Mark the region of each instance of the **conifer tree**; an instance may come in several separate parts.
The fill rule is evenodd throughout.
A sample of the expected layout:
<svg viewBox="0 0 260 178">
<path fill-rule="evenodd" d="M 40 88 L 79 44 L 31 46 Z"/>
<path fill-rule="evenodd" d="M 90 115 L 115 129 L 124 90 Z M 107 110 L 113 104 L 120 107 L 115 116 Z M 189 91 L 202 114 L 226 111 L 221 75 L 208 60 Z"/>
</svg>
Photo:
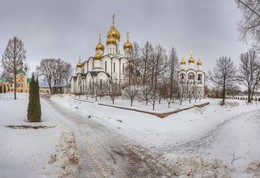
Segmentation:
<svg viewBox="0 0 260 178">
<path fill-rule="evenodd" d="M 0 93 L 2 93 L 2 85 L 0 85 Z"/>
<path fill-rule="evenodd" d="M 6 87 L 7 86 L 3 85 L 3 93 L 6 93 Z"/>
<path fill-rule="evenodd" d="M 32 79 L 30 85 L 29 96 L 29 100 L 27 112 L 27 118 L 29 122 L 41 122 L 41 110 L 39 94 L 39 87 L 38 83 L 35 79 L 34 75 L 32 75 Z"/>
</svg>

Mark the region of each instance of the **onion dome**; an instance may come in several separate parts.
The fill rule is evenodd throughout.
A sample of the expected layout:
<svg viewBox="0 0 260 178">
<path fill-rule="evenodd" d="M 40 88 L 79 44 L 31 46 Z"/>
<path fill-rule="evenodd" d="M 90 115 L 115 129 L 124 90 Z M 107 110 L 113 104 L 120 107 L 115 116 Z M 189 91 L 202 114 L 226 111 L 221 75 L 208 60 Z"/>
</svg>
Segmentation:
<svg viewBox="0 0 260 178">
<path fill-rule="evenodd" d="M 186 65 L 186 62 L 183 55 L 181 62 L 182 65 Z"/>
<path fill-rule="evenodd" d="M 96 46 L 96 50 L 100 50 L 104 51 L 105 48 L 104 47 L 102 43 L 101 42 L 101 34 L 99 34 L 99 42 Z"/>
<path fill-rule="evenodd" d="M 111 36 L 118 40 L 120 40 L 120 35 L 119 31 L 115 28 L 114 23 L 115 19 L 115 15 L 112 16 L 113 22 L 113 24 L 110 28 L 110 29 L 107 34 L 107 36 L 108 40 Z"/>
<path fill-rule="evenodd" d="M 128 37 L 129 33 L 128 31 L 127 34 L 127 40 L 125 44 L 123 46 L 124 49 L 132 49 L 133 47 L 131 42 L 129 42 L 129 35 Z"/>
<path fill-rule="evenodd" d="M 107 34 L 107 38 L 109 38 L 111 36 L 118 40 L 120 40 L 120 34 L 117 29 L 116 29 L 114 25 L 112 26 L 111 27 Z"/>
<path fill-rule="evenodd" d="M 102 56 L 97 52 L 96 53 L 94 57 L 95 60 L 100 60 Z"/>
<path fill-rule="evenodd" d="M 77 68 L 82 68 L 82 65 L 80 57 L 79 56 L 79 60 L 77 64 Z"/>
<path fill-rule="evenodd" d="M 194 63 L 195 61 L 193 57 L 192 56 L 193 51 L 191 49 L 190 55 L 191 53 L 191 56 L 188 61 L 190 63 Z"/>
<path fill-rule="evenodd" d="M 112 36 L 110 36 L 107 40 L 106 44 L 108 45 L 111 44 L 115 44 L 116 46 L 117 42 L 116 39 Z"/>
<path fill-rule="evenodd" d="M 202 60 L 201 62 L 200 56 L 198 62 L 197 60 L 197 65 L 202 65 Z"/>
</svg>

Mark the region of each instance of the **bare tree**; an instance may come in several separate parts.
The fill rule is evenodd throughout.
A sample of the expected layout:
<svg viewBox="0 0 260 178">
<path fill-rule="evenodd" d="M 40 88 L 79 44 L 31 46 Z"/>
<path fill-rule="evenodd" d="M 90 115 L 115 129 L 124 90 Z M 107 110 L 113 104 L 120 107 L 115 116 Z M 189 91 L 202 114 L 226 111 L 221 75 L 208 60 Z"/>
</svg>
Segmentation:
<svg viewBox="0 0 260 178">
<path fill-rule="evenodd" d="M 139 91 L 139 87 L 135 85 L 129 85 L 131 86 L 127 86 L 124 90 L 125 94 L 130 100 L 130 106 L 134 105 L 133 104 L 134 99 L 138 96 Z"/>
<path fill-rule="evenodd" d="M 209 71 L 209 73 L 210 79 L 217 88 L 221 88 L 222 90 L 222 102 L 223 106 L 225 104 L 226 92 L 227 88 L 228 88 L 232 87 L 234 82 L 236 79 L 236 68 L 233 62 L 230 57 L 223 56 L 216 60 L 216 65 L 213 70 L 213 72 Z"/>
<path fill-rule="evenodd" d="M 256 52 L 254 50 L 250 50 L 249 52 L 242 54 L 241 54 L 240 58 L 241 62 L 239 68 L 239 81 L 244 85 L 247 87 L 248 98 L 248 102 L 250 103 L 253 97 L 254 93 L 255 90 L 260 81 L 260 63 L 258 59 L 257 58 Z"/>
<path fill-rule="evenodd" d="M 2 64 L 4 68 L 5 74 L 10 78 L 14 85 L 14 99 L 16 99 L 16 93 L 17 83 L 19 82 L 17 76 L 18 72 L 24 69 L 24 61 L 26 57 L 26 51 L 24 47 L 24 44 L 21 39 L 20 39 L 15 36 L 16 37 L 14 37 L 8 41 L 8 43 L 3 55 L 2 56 Z"/>
<path fill-rule="evenodd" d="M 176 84 L 175 82 L 177 78 L 177 73 L 179 65 L 178 64 L 178 59 L 176 49 L 172 47 L 169 54 L 168 62 L 166 63 L 169 68 L 170 73 L 169 74 L 169 80 L 170 84 L 169 82 L 170 92 L 170 96 L 172 99 L 174 92 L 174 87 Z"/>
<path fill-rule="evenodd" d="M 110 98 L 113 104 L 114 104 L 116 98 L 120 96 L 121 95 L 120 86 L 117 81 L 117 79 L 112 79 L 108 82 L 107 83 L 107 87 L 106 85 L 107 90 L 106 92 Z"/>
<path fill-rule="evenodd" d="M 68 83 L 69 77 L 71 76 L 72 70 L 71 64 L 70 64 L 59 59 L 49 58 L 51 59 L 42 59 L 40 64 L 41 65 L 36 67 L 37 72 L 39 76 L 43 76 L 44 78 L 47 82 L 51 93 L 53 93 L 53 85 L 60 85 L 64 82 Z"/>
<path fill-rule="evenodd" d="M 167 57 L 165 51 L 165 50 L 161 45 L 157 45 L 155 49 L 153 54 L 150 72 L 151 73 L 150 82 L 145 86 L 149 85 L 150 86 L 147 88 L 151 88 L 151 91 L 148 96 L 148 103 L 149 101 L 152 105 L 153 107 L 153 111 L 155 108 L 155 104 L 160 101 L 159 100 L 160 95 L 159 94 L 159 87 L 161 83 L 162 85 L 163 79 L 163 75 L 165 71 L 165 62 Z"/>
<path fill-rule="evenodd" d="M 260 34 L 260 1 L 258 0 L 235 0 L 239 9 L 242 11 L 242 20 L 238 23 L 240 33 L 243 40 L 248 41 L 252 40 L 254 42 L 254 46 L 258 48 L 259 50 Z"/>
<path fill-rule="evenodd" d="M 141 51 L 142 51 L 141 54 L 140 69 L 142 76 L 142 80 L 143 80 L 142 84 L 145 86 L 148 80 L 149 80 L 150 74 L 151 65 L 154 51 L 152 44 L 150 42 L 146 42 L 144 46 Z"/>
</svg>

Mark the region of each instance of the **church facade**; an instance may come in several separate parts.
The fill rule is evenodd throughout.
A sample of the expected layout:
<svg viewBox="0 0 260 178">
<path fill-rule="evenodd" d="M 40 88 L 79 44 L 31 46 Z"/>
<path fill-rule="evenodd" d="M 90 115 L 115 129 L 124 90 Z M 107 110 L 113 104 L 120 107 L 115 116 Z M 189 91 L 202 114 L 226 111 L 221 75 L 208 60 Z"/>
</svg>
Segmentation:
<svg viewBox="0 0 260 178">
<path fill-rule="evenodd" d="M 95 49 L 95 55 L 90 57 L 86 60 L 82 62 L 80 58 L 76 66 L 76 75 L 71 77 L 71 93 L 75 93 L 75 94 L 84 92 L 90 85 L 97 84 L 101 87 L 104 83 L 112 80 L 116 83 L 121 84 L 125 81 L 126 69 L 130 59 L 132 50 L 132 44 L 129 40 L 128 33 L 127 34 L 127 39 L 123 46 L 123 50 L 124 54 L 121 54 L 120 49 L 120 43 L 121 35 L 115 26 L 114 21 L 115 16 L 113 16 L 113 23 L 108 32 L 107 31 L 106 47 L 102 44 L 101 40 L 101 36 L 99 33 L 99 41 Z"/>
<path fill-rule="evenodd" d="M 202 62 L 200 58 L 200 56 L 196 64 L 195 61 L 195 60 L 192 55 L 192 49 L 191 52 L 190 57 L 188 60 L 188 66 L 186 66 L 186 61 L 183 57 L 180 63 L 180 69 L 178 72 L 179 86 L 181 90 L 183 99 L 184 98 L 195 98 L 200 99 L 204 97 L 205 76 L 205 72 L 202 71 Z"/>
</svg>

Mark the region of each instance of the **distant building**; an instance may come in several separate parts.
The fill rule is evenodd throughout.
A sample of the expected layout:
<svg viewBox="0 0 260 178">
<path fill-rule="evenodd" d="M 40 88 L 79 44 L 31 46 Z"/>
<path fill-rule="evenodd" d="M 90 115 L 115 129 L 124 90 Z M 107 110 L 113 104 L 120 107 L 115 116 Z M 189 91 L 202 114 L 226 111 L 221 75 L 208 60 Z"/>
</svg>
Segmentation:
<svg viewBox="0 0 260 178">
<path fill-rule="evenodd" d="M 100 87 L 106 82 L 112 79 L 114 81 L 119 84 L 124 83 L 126 73 L 126 69 L 130 59 L 132 51 L 132 44 L 129 40 L 127 32 L 127 39 L 123 46 L 124 54 L 121 54 L 120 49 L 120 40 L 121 36 L 119 32 L 116 28 L 114 22 L 114 15 L 113 18 L 113 23 L 112 25 L 107 33 L 106 46 L 106 50 L 101 41 L 101 35 L 99 35 L 99 41 L 96 47 L 95 55 L 90 57 L 82 63 L 80 58 L 76 66 L 76 75 L 71 77 L 71 93 L 80 93 L 86 90 L 86 88 L 96 82 Z"/>
<path fill-rule="evenodd" d="M 188 67 L 186 66 L 186 62 L 184 58 L 184 56 L 182 59 L 180 63 L 180 71 L 179 69 L 178 74 L 179 84 L 181 89 L 184 97 L 186 97 L 186 98 L 190 96 L 198 98 L 203 98 L 204 96 L 205 76 L 205 72 L 203 72 L 202 67 L 202 62 L 200 58 L 200 56 L 197 62 L 197 64 L 195 67 L 195 60 L 192 56 L 192 49 L 191 51 L 190 57 L 188 60 Z"/>
<path fill-rule="evenodd" d="M 20 70 L 17 75 L 16 78 L 17 84 L 16 91 L 19 92 L 29 92 L 29 85 L 31 81 L 31 78 L 27 78 L 26 73 L 22 70 Z M 14 91 L 14 84 L 12 79 L 4 77 L 0 77 L 0 84 L 2 87 L 2 93 L 4 89 L 5 86 L 6 92 L 13 91 Z"/>
</svg>

